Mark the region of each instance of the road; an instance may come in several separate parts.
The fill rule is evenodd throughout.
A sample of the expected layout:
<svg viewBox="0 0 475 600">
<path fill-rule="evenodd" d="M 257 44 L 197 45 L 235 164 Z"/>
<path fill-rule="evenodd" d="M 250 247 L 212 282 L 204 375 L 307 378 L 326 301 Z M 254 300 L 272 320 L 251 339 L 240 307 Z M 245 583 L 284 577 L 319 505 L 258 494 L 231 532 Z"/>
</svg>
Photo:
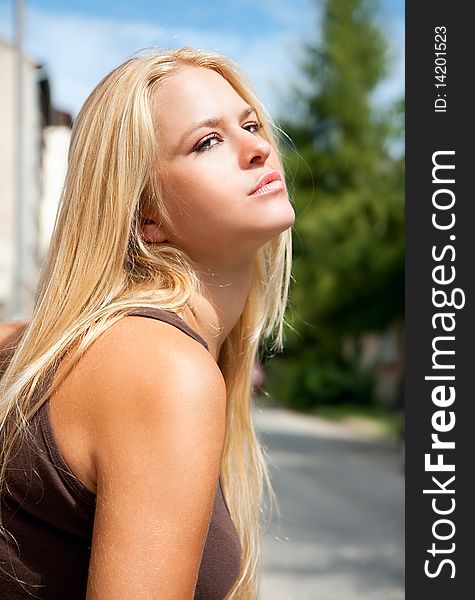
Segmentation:
<svg viewBox="0 0 475 600">
<path fill-rule="evenodd" d="M 264 537 L 263 556 L 263 571 L 259 600 L 400 600 L 404 598 L 404 479 L 398 446 L 392 441 L 379 441 L 350 427 L 340 426 L 280 409 L 262 409 L 253 416 L 260 436 L 267 448 L 273 483 L 278 499 L 281 516 L 279 523 L 276 517 Z"/>
</svg>

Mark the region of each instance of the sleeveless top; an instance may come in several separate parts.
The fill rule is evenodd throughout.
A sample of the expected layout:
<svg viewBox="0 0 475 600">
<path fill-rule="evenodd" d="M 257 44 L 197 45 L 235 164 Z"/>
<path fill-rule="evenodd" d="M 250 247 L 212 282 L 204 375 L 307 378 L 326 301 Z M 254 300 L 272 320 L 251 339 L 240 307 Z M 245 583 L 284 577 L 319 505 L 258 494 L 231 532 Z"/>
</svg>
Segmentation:
<svg viewBox="0 0 475 600">
<path fill-rule="evenodd" d="M 8 489 L 1 502 L 3 524 L 7 531 L 7 539 L 0 534 L 0 600 L 85 600 L 91 546 L 96 496 L 76 478 L 62 456 L 54 435 L 47 401 L 29 423 L 27 433 L 14 453 L 8 467 L 7 478 Z M 238 577 L 240 565 L 241 548 L 237 532 L 232 522 L 224 496 L 220 477 L 218 483 L 213 510 L 205 543 L 194 596 L 195 600 L 223 600 Z M 209 349 L 206 342 L 177 315 L 168 311 L 144 308 L 131 311 L 129 316 L 141 316 L 160 320 L 173 325 Z"/>
</svg>

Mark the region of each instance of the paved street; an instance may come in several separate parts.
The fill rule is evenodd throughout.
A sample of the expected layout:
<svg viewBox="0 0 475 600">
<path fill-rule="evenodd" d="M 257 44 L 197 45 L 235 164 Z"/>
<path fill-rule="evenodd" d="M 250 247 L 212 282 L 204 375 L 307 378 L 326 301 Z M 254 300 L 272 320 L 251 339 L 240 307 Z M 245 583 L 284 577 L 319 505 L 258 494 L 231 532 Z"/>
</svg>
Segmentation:
<svg viewBox="0 0 475 600">
<path fill-rule="evenodd" d="M 255 415 L 255 422 L 268 449 L 273 483 L 279 502 L 281 518 L 274 517 L 271 528 L 265 538 L 263 552 L 263 571 L 260 600 L 402 600 L 404 596 L 404 480 L 398 449 L 392 441 L 379 442 L 353 428 L 299 415 L 284 409 L 263 409 Z"/>
</svg>

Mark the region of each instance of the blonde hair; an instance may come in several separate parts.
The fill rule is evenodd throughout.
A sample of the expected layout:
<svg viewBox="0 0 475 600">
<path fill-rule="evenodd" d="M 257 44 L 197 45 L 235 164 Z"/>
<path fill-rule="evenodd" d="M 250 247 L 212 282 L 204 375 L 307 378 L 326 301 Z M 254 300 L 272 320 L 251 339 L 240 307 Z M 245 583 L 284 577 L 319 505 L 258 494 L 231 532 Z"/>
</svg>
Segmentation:
<svg viewBox="0 0 475 600">
<path fill-rule="evenodd" d="M 140 217 L 145 208 L 155 206 L 165 221 L 171 223 L 162 199 L 159 179 L 153 176 L 157 147 L 151 98 L 158 85 L 185 64 L 213 69 L 227 80 L 241 97 L 256 109 L 263 126 L 263 134 L 277 151 L 278 146 L 271 121 L 243 75 L 232 61 L 219 54 L 187 48 L 165 51 L 153 51 L 135 56 L 116 68 L 99 83 L 87 99 L 74 125 L 69 154 L 69 164 L 55 228 L 39 286 L 31 320 L 3 378 L 0 399 L 0 427 L 3 443 L 0 453 L 0 490 L 5 488 L 6 466 L 13 447 L 31 419 L 95 339 L 134 307 L 157 307 L 179 313 L 188 306 L 195 293 L 200 292 L 200 283 L 188 257 L 182 250 L 167 243 L 146 244 L 140 235 Z M 223 344 L 219 358 L 228 393 L 227 430 L 222 462 L 222 480 L 231 516 L 239 535 L 243 551 L 240 575 L 227 598 L 251 599 L 257 596 L 262 501 L 265 487 L 272 499 L 272 489 L 264 457 L 251 420 L 252 371 L 261 338 L 274 336 L 272 350 L 282 349 L 284 317 L 290 279 L 291 232 L 287 229 L 259 249 L 255 258 L 251 289 L 240 319 Z M 37 393 L 48 374 L 79 340 L 68 367 L 45 393 Z"/>
</svg>

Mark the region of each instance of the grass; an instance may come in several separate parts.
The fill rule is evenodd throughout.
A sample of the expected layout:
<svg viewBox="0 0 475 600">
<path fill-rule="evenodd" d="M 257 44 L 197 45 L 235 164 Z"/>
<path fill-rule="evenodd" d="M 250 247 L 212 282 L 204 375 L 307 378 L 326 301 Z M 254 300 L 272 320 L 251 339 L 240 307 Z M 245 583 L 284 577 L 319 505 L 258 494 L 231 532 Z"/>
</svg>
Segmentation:
<svg viewBox="0 0 475 600">
<path fill-rule="evenodd" d="M 340 405 L 321 405 L 311 409 L 306 413 L 344 425 L 352 426 L 356 428 L 383 438 L 396 438 L 401 436 L 401 429 L 402 417 L 400 412 L 392 410 L 379 406 L 365 406 L 350 404 L 344 404 Z"/>
<path fill-rule="evenodd" d="M 317 417 L 345 426 L 351 427 L 360 432 L 384 439 L 397 439 L 401 438 L 404 415 L 400 410 L 391 409 L 381 405 L 361 405 L 348 403 L 338 404 L 325 404 L 306 409 L 297 408 L 270 398 L 268 394 L 261 392 L 256 395 L 258 406 L 265 406 L 286 408 Z"/>
</svg>

